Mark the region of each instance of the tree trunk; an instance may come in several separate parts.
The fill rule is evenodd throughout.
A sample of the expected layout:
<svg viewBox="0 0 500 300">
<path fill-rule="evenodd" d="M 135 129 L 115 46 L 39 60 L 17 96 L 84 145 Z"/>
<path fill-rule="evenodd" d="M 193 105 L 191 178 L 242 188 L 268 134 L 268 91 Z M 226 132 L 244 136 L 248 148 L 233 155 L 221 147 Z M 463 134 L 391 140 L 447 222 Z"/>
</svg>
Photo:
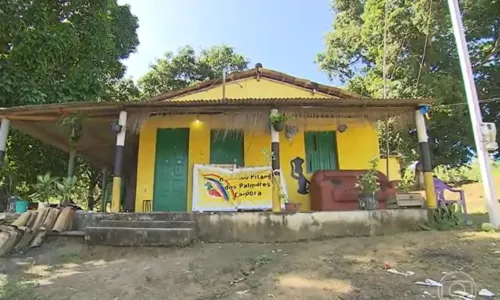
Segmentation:
<svg viewBox="0 0 500 300">
<path fill-rule="evenodd" d="M 92 169 L 90 176 L 90 180 L 89 182 L 87 194 L 88 210 L 91 211 L 94 209 L 95 201 L 94 193 L 96 185 L 98 184 L 99 174 L 99 172 L 94 169 Z"/>
<path fill-rule="evenodd" d="M 102 171 L 101 184 L 101 196 L 100 194 L 101 207 L 100 211 L 102 212 L 106 212 L 106 192 L 108 177 L 108 172 L 106 167 L 103 167 Z"/>
<path fill-rule="evenodd" d="M 67 175 L 69 177 L 75 176 L 74 175 L 74 170 L 75 164 L 76 152 L 75 150 L 71 150 L 69 154 L 68 166 Z"/>
</svg>

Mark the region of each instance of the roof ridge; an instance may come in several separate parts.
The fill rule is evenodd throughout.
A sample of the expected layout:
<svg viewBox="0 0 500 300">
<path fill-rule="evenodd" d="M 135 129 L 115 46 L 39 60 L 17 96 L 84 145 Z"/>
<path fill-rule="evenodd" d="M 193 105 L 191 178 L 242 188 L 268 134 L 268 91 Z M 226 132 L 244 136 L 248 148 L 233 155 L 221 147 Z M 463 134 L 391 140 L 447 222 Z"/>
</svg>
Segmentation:
<svg viewBox="0 0 500 300">
<path fill-rule="evenodd" d="M 342 99 L 349 99 L 354 98 L 358 99 L 369 98 L 347 90 L 340 88 L 317 83 L 307 79 L 297 77 L 281 72 L 270 69 L 260 68 L 253 68 L 248 70 L 231 73 L 226 76 L 226 83 L 248 78 L 255 76 L 257 78 L 264 78 L 279 81 L 305 89 L 309 89 L 313 92 L 317 92 Z M 187 88 L 160 94 L 144 101 L 149 102 L 156 102 L 169 100 L 176 97 L 215 87 L 222 84 L 222 78 L 218 78 L 199 83 Z"/>
</svg>

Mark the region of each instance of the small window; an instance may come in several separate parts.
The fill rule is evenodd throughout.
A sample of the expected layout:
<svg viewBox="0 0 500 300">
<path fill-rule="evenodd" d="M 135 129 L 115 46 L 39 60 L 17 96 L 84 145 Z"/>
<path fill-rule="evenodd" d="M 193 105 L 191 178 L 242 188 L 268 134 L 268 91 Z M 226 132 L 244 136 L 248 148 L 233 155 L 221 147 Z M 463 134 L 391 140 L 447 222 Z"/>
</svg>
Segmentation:
<svg viewBox="0 0 500 300">
<path fill-rule="evenodd" d="M 238 130 L 232 130 L 228 131 L 224 130 L 211 130 L 210 155 L 210 164 L 235 164 L 238 166 L 244 166 L 244 155 L 243 132 Z"/>
<path fill-rule="evenodd" d="M 320 170 L 337 170 L 338 168 L 337 156 L 336 133 L 333 131 L 312 131 L 308 132 L 305 132 L 305 143 L 306 165 L 307 173 L 313 173 Z"/>
</svg>

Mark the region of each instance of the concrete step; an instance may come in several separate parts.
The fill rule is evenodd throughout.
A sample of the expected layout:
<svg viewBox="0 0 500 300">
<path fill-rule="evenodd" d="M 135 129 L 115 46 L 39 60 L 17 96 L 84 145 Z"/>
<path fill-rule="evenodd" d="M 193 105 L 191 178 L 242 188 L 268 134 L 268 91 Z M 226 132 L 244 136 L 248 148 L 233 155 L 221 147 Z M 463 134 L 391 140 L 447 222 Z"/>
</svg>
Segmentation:
<svg viewBox="0 0 500 300">
<path fill-rule="evenodd" d="M 105 227 L 118 227 L 139 228 L 195 228 L 195 221 L 146 221 L 124 220 L 100 220 L 100 226 Z"/>
<path fill-rule="evenodd" d="M 153 212 L 151 213 L 115 213 L 105 214 L 107 215 L 101 219 L 112 220 L 123 220 L 144 221 L 194 221 L 195 217 L 193 213 L 179 212 Z"/>
<path fill-rule="evenodd" d="M 85 233 L 85 239 L 87 243 L 95 245 L 122 246 L 187 246 L 193 243 L 193 242 L 196 237 L 195 230 L 191 228 L 136 228 L 114 227 L 87 227 Z"/>
</svg>

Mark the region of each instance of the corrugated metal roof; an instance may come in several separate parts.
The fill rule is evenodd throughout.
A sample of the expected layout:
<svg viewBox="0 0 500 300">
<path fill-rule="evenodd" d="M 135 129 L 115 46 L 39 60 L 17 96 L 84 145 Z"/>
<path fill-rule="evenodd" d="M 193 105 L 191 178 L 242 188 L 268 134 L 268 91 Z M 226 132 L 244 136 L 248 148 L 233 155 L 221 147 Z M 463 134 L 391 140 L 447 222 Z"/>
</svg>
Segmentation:
<svg viewBox="0 0 500 300">
<path fill-rule="evenodd" d="M 172 100 L 159 103 L 158 106 L 171 106 L 184 105 L 188 106 L 195 105 L 232 105 L 253 105 L 251 106 L 260 105 L 266 106 L 271 105 L 296 106 L 302 106 L 306 105 L 317 106 L 346 107 L 415 107 L 422 104 L 429 104 L 432 102 L 427 99 L 371 99 L 369 98 L 355 99 L 321 98 L 247 98 L 243 99 L 212 99 L 190 100 Z M 150 106 L 152 104 L 149 103 L 144 105 Z"/>
<path fill-rule="evenodd" d="M 170 107 L 174 108 L 213 107 L 253 107 L 264 107 L 268 106 L 279 107 L 295 106 L 328 107 L 333 108 L 337 107 L 380 108 L 413 108 L 423 104 L 429 105 L 433 102 L 428 99 L 351 99 L 326 98 L 247 98 L 243 99 L 210 99 L 188 100 L 176 100 L 161 102 L 113 102 L 99 103 L 77 102 L 69 103 L 23 106 L 0 109 L 0 115 L 4 116 L 20 114 L 27 115 L 32 114 L 36 115 L 45 114 L 64 114 L 81 112 L 100 112 L 104 114 L 107 112 L 115 112 L 121 110 L 133 111 L 136 109 L 151 109 L 152 111 L 163 108 L 167 109 Z"/>
<path fill-rule="evenodd" d="M 122 110 L 133 111 L 136 109 L 149 109 L 154 112 L 156 110 L 164 110 L 170 108 L 223 107 L 230 107 L 234 108 L 243 107 L 295 107 L 299 106 L 306 107 L 326 107 L 333 108 L 337 107 L 368 108 L 414 108 L 424 104 L 429 105 L 432 101 L 428 99 L 349 99 L 327 98 L 246 98 L 244 99 L 210 99 L 188 100 L 176 100 L 161 102 L 114 102 L 96 103 L 80 102 L 53 104 L 20 106 L 0 109 L 0 116 L 19 115 L 17 114 L 28 115 L 57 114 L 62 115 L 71 113 L 98 112 L 103 114 L 110 113 Z"/>
</svg>

